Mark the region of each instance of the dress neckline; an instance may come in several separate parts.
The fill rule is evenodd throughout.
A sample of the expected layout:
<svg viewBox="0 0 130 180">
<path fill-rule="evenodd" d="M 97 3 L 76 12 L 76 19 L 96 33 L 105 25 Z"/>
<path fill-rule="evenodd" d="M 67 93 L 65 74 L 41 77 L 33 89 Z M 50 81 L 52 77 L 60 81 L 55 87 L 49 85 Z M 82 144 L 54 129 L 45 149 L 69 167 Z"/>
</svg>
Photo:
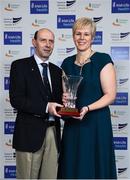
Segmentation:
<svg viewBox="0 0 130 180">
<path fill-rule="evenodd" d="M 82 65 L 82 66 L 77 64 L 75 63 L 76 55 L 75 56 L 74 61 L 74 65 L 76 65 L 76 66 L 81 68 L 82 67 L 82 68 L 86 65 L 91 63 L 92 59 L 92 58 L 97 52 L 95 50 L 94 52 L 90 57 L 88 62 Z"/>
<path fill-rule="evenodd" d="M 75 63 L 76 55 L 75 56 L 74 61 L 74 65 L 79 68 L 80 68 L 79 75 L 83 76 L 82 75 L 82 71 L 84 67 L 85 66 L 89 65 L 92 61 L 93 56 L 97 53 L 95 50 L 94 53 L 90 56 L 89 60 L 90 59 L 89 61 L 81 66 Z"/>
</svg>

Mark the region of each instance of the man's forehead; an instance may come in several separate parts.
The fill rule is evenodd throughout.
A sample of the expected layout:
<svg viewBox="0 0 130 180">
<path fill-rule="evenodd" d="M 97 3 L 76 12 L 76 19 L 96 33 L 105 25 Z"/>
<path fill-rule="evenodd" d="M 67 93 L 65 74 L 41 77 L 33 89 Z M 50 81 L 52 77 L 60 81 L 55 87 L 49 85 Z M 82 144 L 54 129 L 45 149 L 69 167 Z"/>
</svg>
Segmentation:
<svg viewBox="0 0 130 180">
<path fill-rule="evenodd" d="M 54 35 L 50 30 L 46 29 L 43 29 L 39 30 L 37 35 L 40 36 L 46 36 L 44 37 L 48 36 L 52 37 L 50 36 L 54 37 Z"/>
</svg>

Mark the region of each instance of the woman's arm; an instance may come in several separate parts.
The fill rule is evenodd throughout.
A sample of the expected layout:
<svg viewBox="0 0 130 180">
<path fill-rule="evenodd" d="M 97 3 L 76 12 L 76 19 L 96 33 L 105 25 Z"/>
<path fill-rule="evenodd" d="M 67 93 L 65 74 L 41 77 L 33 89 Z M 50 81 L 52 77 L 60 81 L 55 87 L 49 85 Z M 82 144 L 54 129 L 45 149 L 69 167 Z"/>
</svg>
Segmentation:
<svg viewBox="0 0 130 180">
<path fill-rule="evenodd" d="M 116 75 L 114 67 L 112 63 L 108 63 L 110 64 L 105 65 L 103 69 L 101 70 L 100 75 L 100 80 L 102 89 L 104 94 L 100 99 L 93 103 L 88 105 L 89 106 L 86 106 L 81 109 L 80 118 L 81 119 L 83 118 L 85 114 L 89 111 L 91 111 L 102 108 L 111 104 L 114 100 L 116 96 Z"/>
<path fill-rule="evenodd" d="M 104 95 L 97 101 L 89 105 L 89 111 L 94 110 L 105 107 L 106 106 L 111 104 L 114 100 L 116 96 L 116 75 L 114 67 L 110 62 L 109 64 L 105 65 L 103 69 L 101 70 L 100 77 L 101 85 Z"/>
</svg>

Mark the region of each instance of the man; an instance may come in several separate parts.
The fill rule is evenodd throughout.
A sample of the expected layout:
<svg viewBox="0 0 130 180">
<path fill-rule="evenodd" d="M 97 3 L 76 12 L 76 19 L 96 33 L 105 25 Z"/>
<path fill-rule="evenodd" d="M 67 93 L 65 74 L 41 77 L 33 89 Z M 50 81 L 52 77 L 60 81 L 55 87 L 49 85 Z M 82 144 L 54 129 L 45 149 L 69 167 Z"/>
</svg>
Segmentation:
<svg viewBox="0 0 130 180">
<path fill-rule="evenodd" d="M 59 122 L 60 115 L 56 111 L 56 107 L 62 107 L 61 103 L 62 91 L 62 72 L 60 68 L 53 64 L 48 61 L 54 47 L 54 35 L 52 31 L 48 29 L 44 28 L 36 32 L 32 41 L 32 43 L 35 48 L 35 52 L 34 56 L 14 61 L 11 66 L 10 75 L 10 88 L 9 92 L 10 96 L 10 101 L 12 106 L 17 109 L 17 114 L 14 132 L 13 139 L 13 146 L 16 150 L 16 175 L 18 179 L 55 179 L 57 172 L 57 162 L 59 146 L 60 136 L 60 120 Z M 49 88 L 46 84 L 46 80 L 43 74 L 44 67 L 41 65 L 47 63 L 48 69 L 48 76 L 51 92 L 49 92 Z"/>
</svg>

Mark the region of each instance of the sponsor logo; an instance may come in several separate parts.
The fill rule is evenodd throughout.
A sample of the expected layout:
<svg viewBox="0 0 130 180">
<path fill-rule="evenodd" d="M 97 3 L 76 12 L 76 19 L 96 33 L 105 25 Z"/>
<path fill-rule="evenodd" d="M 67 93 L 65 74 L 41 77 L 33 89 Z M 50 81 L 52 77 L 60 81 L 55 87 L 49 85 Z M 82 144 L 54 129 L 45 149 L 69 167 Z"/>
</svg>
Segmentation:
<svg viewBox="0 0 130 180">
<path fill-rule="evenodd" d="M 93 17 L 93 20 L 96 24 L 100 22 L 103 18 L 104 17 Z"/>
<path fill-rule="evenodd" d="M 71 54 L 75 49 L 75 47 L 70 47 L 72 48 L 59 48 L 58 51 L 58 55 L 64 56 L 68 54 Z"/>
<path fill-rule="evenodd" d="M 116 18 L 115 21 L 112 22 L 112 25 L 115 27 L 120 27 L 125 25 L 128 24 L 128 19 L 122 19 L 124 18 L 120 19 L 122 18 Z"/>
<path fill-rule="evenodd" d="M 111 117 L 114 118 L 118 118 L 120 116 L 118 115 L 116 110 L 115 110 L 111 113 Z"/>
<path fill-rule="evenodd" d="M 14 120 L 16 117 L 17 110 L 11 107 L 12 108 L 7 108 L 7 106 L 4 110 L 4 115 L 6 120 L 6 118 L 11 119 L 13 118 Z M 11 104 L 9 103 L 8 101 L 9 105 Z"/>
<path fill-rule="evenodd" d="M 70 34 L 61 34 L 58 38 L 59 41 L 64 42 L 68 40 L 72 39 L 72 35 Z"/>
<path fill-rule="evenodd" d="M 113 133 L 116 134 L 123 134 L 121 135 L 126 134 L 124 135 L 128 134 L 128 123 L 121 123 L 117 124 L 112 124 Z"/>
<path fill-rule="evenodd" d="M 127 150 L 127 137 L 113 137 L 114 146 L 115 150 Z"/>
<path fill-rule="evenodd" d="M 124 174 L 124 172 L 125 174 L 128 168 L 118 168 L 118 174 L 119 176 Z"/>
<path fill-rule="evenodd" d="M 57 4 L 58 12 L 67 12 L 65 11 L 70 12 L 74 12 L 75 10 L 74 5 L 76 4 L 76 0 L 57 0 Z"/>
<path fill-rule="evenodd" d="M 8 77 L 4 77 L 4 90 L 9 90 L 10 78 Z"/>
<path fill-rule="evenodd" d="M 15 152 L 8 152 L 4 153 L 5 162 L 8 163 L 15 163 L 16 157 L 16 156 Z"/>
<path fill-rule="evenodd" d="M 66 6 L 68 7 L 72 7 L 76 1 L 77 0 L 66 0 Z"/>
<path fill-rule="evenodd" d="M 16 154 L 14 149 L 12 149 L 12 135 L 5 135 L 5 146 L 4 151 L 5 149 L 4 154 L 4 159 L 7 165 L 7 163 L 12 163 L 16 164 L 15 159 L 16 161 Z"/>
<path fill-rule="evenodd" d="M 116 118 L 117 118 L 121 117 L 121 119 L 123 115 L 124 117 L 126 115 L 126 111 L 122 110 L 113 110 L 112 108 L 111 113 L 111 117 Z"/>
<path fill-rule="evenodd" d="M 111 33 L 111 39 L 113 43 L 120 43 L 118 42 L 123 43 L 129 43 L 129 38 L 130 32 L 124 32 L 126 33 L 120 32 L 122 33 Z"/>
<path fill-rule="evenodd" d="M 128 105 L 128 93 L 126 92 L 120 92 L 122 93 L 117 93 L 116 98 L 114 102 L 115 103 L 110 104 L 113 105 Z"/>
<path fill-rule="evenodd" d="M 9 32 L 4 32 L 4 45 L 22 45 L 22 32 L 11 32 L 7 31 Z"/>
<path fill-rule="evenodd" d="M 130 13 L 130 1 L 128 0 L 112 0 L 112 13 Z"/>
<path fill-rule="evenodd" d="M 127 47 L 123 46 L 121 47 L 111 47 L 111 56 L 113 60 L 129 60 L 129 55 L 130 57 L 129 51 L 129 47 L 125 46 Z"/>
<path fill-rule="evenodd" d="M 9 76 L 10 72 L 10 64 L 7 63 L 3 65 L 4 67 L 3 66 L 4 74 L 5 76 Z"/>
<path fill-rule="evenodd" d="M 92 44 L 95 45 L 102 45 L 103 41 L 102 43 L 102 38 L 103 34 L 102 36 L 102 31 L 96 31 L 95 37 Z"/>
<path fill-rule="evenodd" d="M 10 12 L 11 12 L 18 9 L 20 6 L 20 4 L 13 3 L 9 3 L 5 6 L 4 10 Z"/>
<path fill-rule="evenodd" d="M 123 86 L 127 84 L 125 83 L 127 83 L 129 79 L 127 78 L 119 78 L 121 79 L 117 80 L 117 84 L 118 88 Z"/>
<path fill-rule="evenodd" d="M 129 87 L 129 83 L 128 85 L 129 79 L 127 78 L 119 78 L 121 79 L 117 79 L 117 87 L 119 90 L 126 91 L 127 90 L 128 92 Z"/>
<path fill-rule="evenodd" d="M 72 28 L 73 25 L 75 21 L 75 15 L 58 15 L 57 18 L 57 28 L 64 28 L 64 29 L 68 28 Z"/>
<path fill-rule="evenodd" d="M 7 139 L 9 140 L 5 142 L 5 145 L 8 147 L 12 147 L 12 139 Z"/>
<path fill-rule="evenodd" d="M 39 27 L 44 25 L 46 22 L 46 20 L 42 19 L 35 19 L 32 23 L 32 27 L 36 28 L 40 28 Z"/>
<path fill-rule="evenodd" d="M 9 51 L 5 53 L 5 56 L 11 58 L 9 57 L 13 57 L 11 50 L 9 50 Z"/>
<path fill-rule="evenodd" d="M 130 32 L 125 32 L 127 33 L 120 33 L 120 38 L 123 39 L 127 37 L 130 33 Z"/>
<path fill-rule="evenodd" d="M 66 48 L 66 53 L 69 53 L 75 50 L 75 47 L 71 47 L 73 48 Z"/>
<path fill-rule="evenodd" d="M 9 28 L 13 28 L 17 26 L 15 25 L 17 25 L 22 21 L 22 17 L 16 17 L 18 18 L 14 17 L 12 18 L 4 18 L 4 23 L 5 27 Z"/>
<path fill-rule="evenodd" d="M 123 124 L 118 124 L 118 128 L 119 130 L 123 130 L 126 129 L 126 128 L 128 124 L 129 123 L 125 123 Z"/>
<path fill-rule="evenodd" d="M 15 122 L 10 122 L 12 121 L 8 122 L 4 122 L 4 133 L 7 134 L 13 134 L 14 130 Z"/>
<path fill-rule="evenodd" d="M 4 178 L 16 178 L 16 166 L 4 166 Z"/>
<path fill-rule="evenodd" d="M 85 10 L 89 11 L 93 11 L 99 9 L 101 5 L 101 3 L 89 3 L 86 7 L 85 5 Z"/>
<path fill-rule="evenodd" d="M 121 85 L 127 82 L 128 80 L 128 78 L 123 78 L 125 79 L 120 79 L 118 80 L 118 84 Z"/>
<path fill-rule="evenodd" d="M 18 55 L 19 53 L 19 51 L 17 50 L 13 50 L 9 49 L 5 54 L 5 57 L 10 58 L 11 58 Z"/>
<path fill-rule="evenodd" d="M 49 12 L 49 4 L 48 0 L 41 0 L 37 1 L 35 0 L 31 0 L 30 3 L 30 13 L 33 14 L 48 14 Z"/>
</svg>

